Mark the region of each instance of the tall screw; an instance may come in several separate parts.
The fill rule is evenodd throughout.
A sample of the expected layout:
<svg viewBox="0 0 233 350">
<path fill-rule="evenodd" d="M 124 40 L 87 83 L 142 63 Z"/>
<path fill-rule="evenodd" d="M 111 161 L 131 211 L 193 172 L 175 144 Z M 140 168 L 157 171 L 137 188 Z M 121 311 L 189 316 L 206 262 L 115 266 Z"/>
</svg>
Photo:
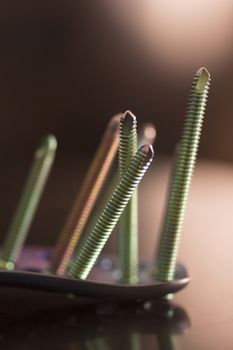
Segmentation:
<svg viewBox="0 0 233 350">
<path fill-rule="evenodd" d="M 79 253 L 71 265 L 69 272 L 69 276 L 84 279 L 86 278 L 97 259 L 109 237 L 112 231 L 119 219 L 124 209 L 132 196 L 132 195 L 152 161 L 153 157 L 153 150 L 152 146 L 144 145 L 138 151 L 123 176 L 120 180 L 116 188 L 108 202 L 96 224 L 90 234 L 85 241 Z"/>
<path fill-rule="evenodd" d="M 175 161 L 175 167 L 171 181 L 170 191 L 169 196 L 164 223 L 160 240 L 157 258 L 157 265 L 155 275 L 156 279 L 160 281 L 171 281 L 174 277 L 179 245 L 188 195 L 195 164 L 199 143 L 204 115 L 207 99 L 210 82 L 210 73 L 204 68 L 200 68 L 197 72 L 194 79 L 188 104 L 187 109 L 183 133 L 181 141 L 179 145 L 177 157 Z"/>
<path fill-rule="evenodd" d="M 52 167 L 55 156 L 57 145 L 56 139 L 53 135 L 49 135 L 42 139 L 34 155 L 34 160 L 20 200 L 5 240 L 3 247 L 0 263 L 1 268 L 12 270 L 13 269 L 27 236 L 42 194 Z"/>
<path fill-rule="evenodd" d="M 138 282 L 138 199 L 137 190 L 135 190 L 131 199 L 124 210 L 119 221 L 118 243 L 119 251 L 119 265 L 121 273 L 121 282 L 132 284 Z M 119 159 L 119 175 L 122 177 L 131 161 L 137 152 L 137 121 L 135 116 L 128 110 L 121 119 L 120 130 Z"/>
<path fill-rule="evenodd" d="M 119 128 L 121 115 L 115 115 L 109 122 L 106 130 L 96 154 L 88 172 L 87 176 L 82 186 L 81 190 L 78 194 L 75 200 L 70 214 L 66 222 L 55 247 L 50 269 L 50 271 L 59 275 L 64 275 L 67 267 L 73 254 L 77 244 L 82 234 L 90 216 L 91 212 L 98 197 L 105 181 L 109 173 L 117 151 L 119 143 Z"/>
</svg>

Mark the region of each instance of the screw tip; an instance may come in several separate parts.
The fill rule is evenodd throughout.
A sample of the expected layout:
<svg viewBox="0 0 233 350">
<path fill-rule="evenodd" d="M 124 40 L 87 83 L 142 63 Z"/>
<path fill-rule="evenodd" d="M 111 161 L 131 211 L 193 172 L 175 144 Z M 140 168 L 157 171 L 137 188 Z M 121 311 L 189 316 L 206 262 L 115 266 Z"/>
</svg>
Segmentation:
<svg viewBox="0 0 233 350">
<path fill-rule="evenodd" d="M 200 92 L 202 92 L 205 88 L 208 83 L 209 83 L 210 79 L 210 74 L 206 68 L 205 67 L 201 67 L 196 73 L 197 80 L 196 83 L 195 89 Z"/>
<path fill-rule="evenodd" d="M 132 129 L 136 123 L 136 116 L 130 111 L 126 111 L 122 117 L 121 120 L 121 130 L 122 134 L 127 135 L 129 135 L 131 133 Z"/>
<path fill-rule="evenodd" d="M 45 143 L 47 146 L 49 150 L 54 151 L 56 150 L 57 146 L 57 140 L 55 136 L 51 134 L 50 134 L 46 136 L 45 139 Z"/>
<path fill-rule="evenodd" d="M 50 152 L 54 153 L 56 151 L 57 147 L 57 141 L 55 136 L 51 134 L 49 134 L 41 139 L 38 149 L 36 151 L 36 156 L 39 157 L 43 156 L 45 153 Z"/>
<path fill-rule="evenodd" d="M 151 162 L 154 156 L 154 151 L 153 146 L 149 144 L 144 144 L 146 145 L 142 145 L 139 150 L 144 154 L 146 158 L 145 159 L 145 163 Z"/>
</svg>

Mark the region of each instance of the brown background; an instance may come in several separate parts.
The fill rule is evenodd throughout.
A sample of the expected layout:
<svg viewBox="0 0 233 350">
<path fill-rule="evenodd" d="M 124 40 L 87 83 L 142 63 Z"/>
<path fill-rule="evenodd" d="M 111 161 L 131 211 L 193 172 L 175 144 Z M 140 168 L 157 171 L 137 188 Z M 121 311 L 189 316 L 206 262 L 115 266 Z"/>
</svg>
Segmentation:
<svg viewBox="0 0 233 350">
<path fill-rule="evenodd" d="M 211 73 L 213 80 L 200 150 L 200 156 L 215 160 L 232 162 L 232 107 L 233 5 L 229 1 L 215 2 L 178 2 L 172 5 L 166 2 L 147 0 L 143 2 L 94 0 L 90 1 L 43 1 L 1 1 L 0 8 L 0 110 L 1 125 L 0 132 L 0 158 L 1 162 L 0 183 L 1 198 L 0 207 L 0 229 L 3 237 L 20 194 L 29 167 L 33 152 L 40 138 L 47 133 L 53 133 L 57 136 L 59 145 L 56 162 L 31 231 L 31 241 L 35 243 L 52 243 L 63 222 L 89 161 L 96 148 L 109 117 L 118 112 L 130 109 L 136 114 L 140 125 L 145 121 L 152 121 L 159 131 L 156 146 L 157 155 L 170 156 L 181 131 L 187 97 L 194 73 L 201 66 L 206 66 Z"/>
</svg>

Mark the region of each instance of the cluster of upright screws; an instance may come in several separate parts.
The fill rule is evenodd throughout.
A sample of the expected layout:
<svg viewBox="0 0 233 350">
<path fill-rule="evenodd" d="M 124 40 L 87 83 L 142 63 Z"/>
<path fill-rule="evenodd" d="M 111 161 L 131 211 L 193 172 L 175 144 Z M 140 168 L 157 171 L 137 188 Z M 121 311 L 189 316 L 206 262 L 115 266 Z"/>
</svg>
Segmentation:
<svg viewBox="0 0 233 350">
<path fill-rule="evenodd" d="M 112 231 L 129 201 L 132 195 L 152 161 L 153 157 L 153 151 L 152 146 L 145 145 L 140 148 L 135 156 L 132 160 L 124 175 L 120 178 L 119 183 L 112 195 L 100 217 L 92 231 L 84 243 L 82 248 L 78 255 L 74 260 L 71 266 L 69 273 L 70 277 L 78 277 L 82 279 L 86 278 L 107 241 Z"/>
<path fill-rule="evenodd" d="M 124 113 L 114 116 L 110 121 L 80 191 L 76 197 L 73 206 L 57 241 L 48 272 L 61 276 L 65 275 L 75 278 L 86 279 L 97 260 L 118 221 L 118 264 L 121 274 L 120 283 L 134 284 L 139 282 L 138 259 L 138 209 L 137 188 L 153 159 L 153 150 L 152 145 L 156 136 L 156 131 L 153 125 L 147 123 L 137 137 L 137 119 L 129 110 Z M 183 134 L 177 148 L 170 180 L 166 212 L 157 253 L 153 277 L 157 281 L 172 281 L 175 277 L 176 263 L 186 205 L 197 154 L 206 104 L 210 81 L 210 75 L 204 67 L 197 71 L 194 79 L 188 104 Z M 22 196 L 3 246 L 0 263 L 1 268 L 10 270 L 14 268 L 25 241 L 53 162 L 56 150 L 56 138 L 50 134 L 42 142 L 36 151 L 33 165 Z M 95 209 L 100 197 L 116 156 L 119 149 L 119 173 L 113 176 L 111 189 L 106 191 L 108 199 L 102 204 L 97 206 L 102 209 Z"/>
</svg>

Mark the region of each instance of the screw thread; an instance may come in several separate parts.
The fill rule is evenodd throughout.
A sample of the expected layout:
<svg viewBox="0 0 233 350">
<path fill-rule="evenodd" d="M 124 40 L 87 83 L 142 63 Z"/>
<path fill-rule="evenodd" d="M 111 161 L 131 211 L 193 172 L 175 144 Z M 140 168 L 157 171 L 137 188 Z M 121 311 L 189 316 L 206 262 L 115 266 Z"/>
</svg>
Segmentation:
<svg viewBox="0 0 233 350">
<path fill-rule="evenodd" d="M 182 136 L 175 161 L 169 196 L 166 211 L 159 247 L 158 253 L 156 273 L 156 279 L 162 281 L 172 280 L 174 277 L 180 239 L 189 190 L 195 165 L 200 138 L 207 99 L 210 82 L 210 76 L 208 72 L 205 68 L 201 68 L 196 74 L 193 83 L 187 107 L 185 122 Z"/>
<path fill-rule="evenodd" d="M 78 255 L 74 260 L 70 267 L 69 276 L 85 279 L 88 275 L 96 260 L 101 252 L 111 233 L 132 195 L 152 161 L 153 155 L 153 147 L 146 145 L 141 147 L 131 162 L 126 172 L 120 180 L 118 185 L 115 190 L 90 234 L 85 241 Z"/>
<path fill-rule="evenodd" d="M 104 208 L 111 195 L 116 187 L 119 177 L 119 171 L 115 170 L 114 171 L 111 180 L 106 192 L 101 199 L 101 201 L 99 202 L 97 207 L 95 207 L 95 210 L 87 224 L 82 235 L 81 240 L 79 240 L 76 249 L 76 255 L 78 254 L 85 239 L 94 226 L 97 220 Z M 139 147 L 140 147 L 145 144 L 149 144 L 153 145 L 156 137 L 156 130 L 154 125 L 150 123 L 145 123 L 147 124 L 144 124 L 139 134 L 138 139 L 138 143 Z M 119 241 L 119 250 L 120 248 L 120 239 Z"/>
<path fill-rule="evenodd" d="M 71 258 L 90 217 L 91 213 L 109 173 L 117 151 L 119 143 L 119 135 L 120 115 L 117 115 L 111 118 L 96 154 L 92 162 L 85 180 L 75 200 L 70 213 L 66 221 L 55 247 L 50 268 L 51 271 L 59 275 L 64 275 Z"/>
<path fill-rule="evenodd" d="M 49 135 L 41 141 L 39 148 L 35 151 L 34 160 L 20 200 L 5 240 L 3 247 L 1 266 L 3 267 L 5 262 L 6 268 L 13 269 L 25 241 L 28 233 L 37 208 L 53 163 L 57 146 L 56 138 L 52 135 Z"/>
<path fill-rule="evenodd" d="M 119 155 L 119 163 L 120 177 L 123 176 L 123 175 L 129 164 L 135 155 L 137 151 L 137 122 L 136 118 L 131 112 L 127 111 L 123 117 L 121 118 L 120 127 L 120 134 Z"/>
<path fill-rule="evenodd" d="M 121 273 L 121 283 L 136 283 L 138 280 L 138 199 L 137 190 L 135 190 L 129 202 L 123 212 L 119 221 L 118 243 L 119 253 L 119 265 Z M 137 152 L 137 121 L 135 116 L 131 112 L 127 111 L 121 119 L 120 130 L 119 159 L 119 175 L 122 177 L 131 161 Z"/>
</svg>

